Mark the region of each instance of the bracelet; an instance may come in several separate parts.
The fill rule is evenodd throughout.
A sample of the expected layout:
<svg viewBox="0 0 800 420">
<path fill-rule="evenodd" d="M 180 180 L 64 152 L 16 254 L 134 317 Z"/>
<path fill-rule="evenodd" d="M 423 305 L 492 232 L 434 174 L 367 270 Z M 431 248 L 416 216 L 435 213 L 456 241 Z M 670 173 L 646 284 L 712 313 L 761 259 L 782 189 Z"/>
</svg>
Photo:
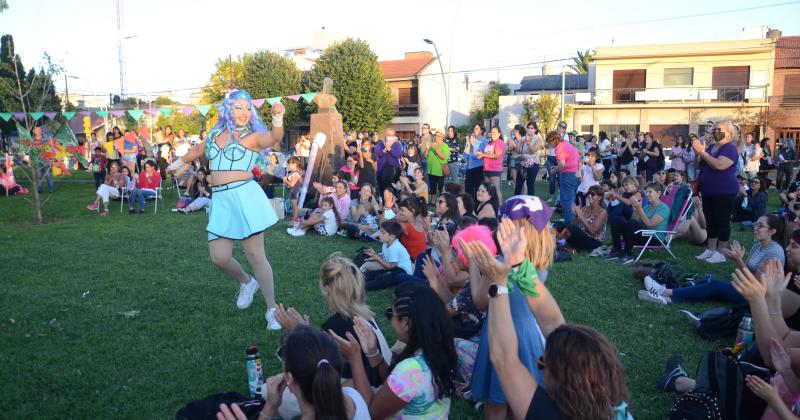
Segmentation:
<svg viewBox="0 0 800 420">
<path fill-rule="evenodd" d="M 368 359 L 380 355 L 380 351 L 376 349 L 376 351 L 374 353 L 368 354 L 365 353 L 365 355 Z"/>
<path fill-rule="evenodd" d="M 270 416 L 263 413 L 263 411 L 260 411 L 259 414 L 259 418 L 263 418 L 267 420 L 278 420 L 279 418 L 280 417 L 274 416 Z"/>
<path fill-rule="evenodd" d="M 283 115 L 278 116 L 273 114 L 272 119 L 272 124 L 273 128 L 281 128 L 283 125 Z"/>
</svg>

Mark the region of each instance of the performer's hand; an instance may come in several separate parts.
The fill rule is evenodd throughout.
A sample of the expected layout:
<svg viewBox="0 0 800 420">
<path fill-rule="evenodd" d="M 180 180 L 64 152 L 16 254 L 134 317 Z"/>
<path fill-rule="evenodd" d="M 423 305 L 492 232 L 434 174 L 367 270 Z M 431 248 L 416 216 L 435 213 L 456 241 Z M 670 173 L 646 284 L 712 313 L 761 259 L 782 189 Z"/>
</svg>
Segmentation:
<svg viewBox="0 0 800 420">
<path fill-rule="evenodd" d="M 271 106 L 271 112 L 273 116 L 281 116 L 284 114 L 286 110 L 282 103 L 280 101 L 278 102 L 277 102 Z"/>
</svg>

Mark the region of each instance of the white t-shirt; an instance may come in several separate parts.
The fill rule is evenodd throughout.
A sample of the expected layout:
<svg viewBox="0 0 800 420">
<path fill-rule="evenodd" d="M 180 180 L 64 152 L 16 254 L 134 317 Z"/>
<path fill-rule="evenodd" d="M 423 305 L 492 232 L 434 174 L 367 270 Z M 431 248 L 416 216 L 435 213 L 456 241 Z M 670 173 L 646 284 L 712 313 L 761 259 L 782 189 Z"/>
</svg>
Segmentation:
<svg viewBox="0 0 800 420">
<path fill-rule="evenodd" d="M 382 255 L 385 262 L 392 263 L 397 263 L 397 266 L 402 269 L 408 274 L 413 274 L 413 266 L 408 252 L 398 239 L 395 239 L 391 245 L 382 244 Z"/>
<path fill-rule="evenodd" d="M 350 397 L 354 403 L 355 411 L 353 416 L 350 420 L 369 420 L 371 419 L 367 405 L 362 396 L 354 388 L 348 387 L 342 387 L 342 391 L 344 395 Z"/>
<path fill-rule="evenodd" d="M 604 166 L 602 163 L 596 162 L 593 168 L 586 164 L 581 164 L 582 177 L 581 182 L 579 186 L 577 191 L 583 193 L 587 193 L 590 187 L 595 185 L 599 185 L 599 181 L 595 180 L 592 169 L 602 171 L 604 170 Z"/>
<path fill-rule="evenodd" d="M 337 228 L 336 217 L 332 209 L 329 209 L 322 214 L 325 219 L 325 221 L 314 226 L 316 230 L 319 234 L 326 236 L 332 236 L 337 233 Z"/>
<path fill-rule="evenodd" d="M 608 139 L 604 139 L 599 145 L 599 151 L 602 157 L 603 156 L 610 155 L 611 151 L 611 143 Z"/>
<path fill-rule="evenodd" d="M 190 148 L 190 145 L 188 141 L 182 140 L 176 140 L 175 143 L 175 156 L 178 157 L 182 157 L 187 154 Z"/>
</svg>

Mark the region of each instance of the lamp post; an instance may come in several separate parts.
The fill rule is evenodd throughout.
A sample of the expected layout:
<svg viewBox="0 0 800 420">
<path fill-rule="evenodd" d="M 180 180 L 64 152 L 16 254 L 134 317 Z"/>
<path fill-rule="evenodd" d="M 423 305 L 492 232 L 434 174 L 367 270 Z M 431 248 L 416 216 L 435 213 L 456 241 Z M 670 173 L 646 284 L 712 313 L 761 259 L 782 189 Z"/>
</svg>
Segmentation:
<svg viewBox="0 0 800 420">
<path fill-rule="evenodd" d="M 68 87 L 68 78 L 77 79 L 81 79 L 77 76 L 68 76 L 66 72 L 64 73 L 65 81 L 65 100 L 64 109 L 66 112 L 67 108 L 67 104 L 69 104 L 70 103 Z"/>
<path fill-rule="evenodd" d="M 449 94 L 449 90 L 446 82 L 442 64 L 440 55 L 437 48 L 436 43 L 429 39 L 423 39 L 424 42 L 434 47 L 436 54 L 437 60 L 439 63 L 440 71 L 442 78 L 446 102 L 446 123 L 444 129 L 446 130 L 449 125 L 450 109 Z"/>
</svg>

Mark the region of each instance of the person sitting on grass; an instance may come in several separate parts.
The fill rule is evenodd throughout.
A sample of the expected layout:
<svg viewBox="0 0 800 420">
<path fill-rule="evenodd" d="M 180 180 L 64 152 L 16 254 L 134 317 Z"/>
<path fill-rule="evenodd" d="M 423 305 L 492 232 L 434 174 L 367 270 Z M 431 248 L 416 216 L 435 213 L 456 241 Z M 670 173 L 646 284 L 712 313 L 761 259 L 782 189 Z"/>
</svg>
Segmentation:
<svg viewBox="0 0 800 420">
<path fill-rule="evenodd" d="M 339 216 L 340 223 L 349 220 L 350 216 L 350 206 L 351 200 L 349 192 L 348 185 L 345 181 L 337 179 L 333 187 L 323 185 L 319 182 L 314 182 L 313 187 L 320 193 L 320 200 L 318 204 L 319 206 L 323 197 L 329 197 L 333 200 Z"/>
<path fill-rule="evenodd" d="M 289 192 L 289 198 L 292 210 L 291 220 L 295 221 L 298 217 L 299 211 L 299 206 L 298 201 L 302 185 L 301 169 L 301 160 L 296 156 L 292 156 L 287 160 L 287 164 L 289 173 L 283 180 Z"/>
<path fill-rule="evenodd" d="M 660 197 L 663 191 L 663 186 L 656 182 L 651 182 L 646 185 L 645 193 L 648 201 L 648 205 L 643 205 L 642 201 L 632 198 L 631 203 L 634 210 L 634 217 L 628 221 L 617 218 L 610 221 L 613 251 L 605 259 L 611 261 L 618 260 L 624 264 L 629 264 L 633 262 L 634 258 L 631 253 L 634 246 L 644 244 L 648 238 L 636 232 L 645 229 L 651 229 L 659 231 L 665 231 L 668 225 L 670 210 L 668 206 L 660 201 Z M 622 245 L 623 239 L 625 244 L 623 250 Z"/>
<path fill-rule="evenodd" d="M 157 189 L 161 184 L 161 179 L 160 175 L 156 169 L 156 164 L 151 160 L 147 160 L 145 163 L 145 170 L 140 174 L 136 188 L 131 191 L 130 205 L 129 210 L 131 214 L 135 213 L 135 207 L 138 200 L 139 206 L 139 213 L 145 213 L 145 202 L 146 198 L 152 198 L 157 196 Z"/>
<path fill-rule="evenodd" d="M 483 182 L 478 186 L 476 193 L 477 206 L 475 211 L 478 219 L 487 217 L 492 218 L 497 218 L 497 210 L 500 204 L 497 190 L 493 183 Z"/>
<path fill-rule="evenodd" d="M 428 202 L 428 187 L 424 179 L 424 172 L 418 165 L 413 172 L 413 184 L 408 177 L 400 177 L 399 182 L 401 186 L 401 192 L 412 194 L 420 197 L 425 200 L 426 206 Z"/>
<path fill-rule="evenodd" d="M 566 324 L 557 303 L 544 285 L 536 280 L 536 271 L 523 268 L 531 266 L 528 255 L 528 236 L 523 230 L 506 219 L 501 222 L 497 235 L 504 258 L 503 262 L 496 260 L 482 242 L 476 241 L 463 245 L 471 264 L 478 267 L 484 278 L 483 282 L 492 284 L 488 301 L 488 345 L 491 362 L 513 418 L 558 419 L 633 419 L 627 410 L 630 395 L 624 380 L 624 372 L 616 350 L 602 334 L 587 326 Z M 510 291 L 522 287 L 519 282 L 535 285 L 526 292 L 529 305 L 520 309 L 533 313 L 538 320 L 549 319 L 554 320 L 542 331 L 548 342 L 544 352 L 536 361 L 536 369 L 532 370 L 521 360 L 518 341 L 527 339 L 509 325 L 515 325 L 518 317 Z"/>
<path fill-rule="evenodd" d="M 426 233 L 430 228 L 430 221 L 428 216 L 427 205 L 422 198 L 412 195 L 399 202 L 399 210 L 396 219 L 401 225 L 402 231 L 400 238 L 400 242 L 407 250 L 412 260 L 416 260 L 420 255 L 425 253 L 427 248 L 426 237 Z"/>
<path fill-rule="evenodd" d="M 120 188 L 125 188 L 126 186 L 125 176 L 119 171 L 119 164 L 115 161 L 109 165 L 109 172 L 106 176 L 103 184 L 97 189 L 95 201 L 91 204 L 87 205 L 87 209 L 94 211 L 99 210 L 99 203 L 102 199 L 104 210 L 99 214 L 102 216 L 108 216 L 108 208 L 109 198 L 120 198 Z"/>
<path fill-rule="evenodd" d="M 560 237 L 564 237 L 567 245 L 574 249 L 581 250 L 591 251 L 602 245 L 605 235 L 606 223 L 608 216 L 607 212 L 603 206 L 603 195 L 602 188 L 598 185 L 593 185 L 588 190 L 586 197 L 587 205 L 581 209 L 577 204 L 573 204 L 573 223 L 557 226 L 561 232 Z"/>
<path fill-rule="evenodd" d="M 381 223 L 380 228 L 379 239 L 382 244 L 382 250 L 379 255 L 369 247 L 365 251 L 369 257 L 360 270 L 365 274 L 365 283 L 367 291 L 380 290 L 395 285 L 399 282 L 398 277 L 403 274 L 413 274 L 413 266 L 408 252 L 399 239 L 402 233 L 402 228 L 399 222 L 395 220 L 389 220 Z"/>
<path fill-rule="evenodd" d="M 295 237 L 304 236 L 306 231 L 313 228 L 316 232 L 323 236 L 331 236 L 335 235 L 340 224 L 341 220 L 333 198 L 328 196 L 321 199 L 320 206 L 300 221 L 298 227 L 287 228 L 287 233 Z"/>
<path fill-rule="evenodd" d="M 452 233 L 455 229 L 455 227 L 459 218 L 458 207 L 458 203 L 454 195 L 444 192 L 446 193 L 441 193 L 436 201 L 435 214 L 438 218 L 436 223 L 436 227 L 440 226 L 444 226 L 447 231 Z M 427 239 L 431 242 L 432 238 Z"/>
<path fill-rule="evenodd" d="M 767 192 L 761 188 L 761 180 L 757 177 L 749 180 L 749 190 L 745 191 L 740 188 L 740 193 L 736 199 L 732 220 L 734 222 L 741 222 L 741 226 L 740 230 L 752 229 L 754 221 L 763 216 L 766 210 L 767 200 Z"/>
<path fill-rule="evenodd" d="M 473 198 L 471 194 L 466 193 L 462 193 L 456 196 L 458 207 L 458 211 L 460 218 L 467 216 L 477 219 L 477 215 L 475 213 L 475 203 Z"/>
<path fill-rule="evenodd" d="M 443 307 L 435 292 L 428 287 L 416 284 L 406 284 L 397 289 L 392 307 L 387 308 L 386 315 L 400 342 L 406 343 L 394 364 L 386 369 L 389 373 L 384 382 L 376 391 L 372 388 L 365 374 L 361 356 L 362 351 L 368 355 L 370 365 L 375 367 L 385 363 L 379 352 L 375 333 L 360 319 L 356 320 L 356 336 L 348 332 L 345 337 L 331 334 L 350 363 L 353 374 L 353 383 L 368 405 L 371 418 L 377 420 L 388 418 L 448 419 L 452 399 L 455 394 L 455 377 L 457 369 L 457 358 L 453 342 L 452 327 Z"/>
<path fill-rule="evenodd" d="M 607 197 L 609 203 L 608 210 L 608 216 L 609 222 L 615 219 L 626 221 L 630 220 L 633 214 L 633 208 L 632 206 L 633 200 L 642 200 L 642 195 L 639 191 L 639 185 L 637 179 L 631 176 L 625 176 L 622 180 L 622 190 L 621 192 L 616 189 L 611 189 Z"/>
<path fill-rule="evenodd" d="M 18 194 L 27 194 L 28 190 L 17 183 L 13 171 L 13 164 L 12 159 L 6 152 L 4 164 L 0 168 L 0 195 L 4 196 Z"/>
<path fill-rule="evenodd" d="M 726 257 L 734 261 L 739 270 L 746 268 L 755 273 L 760 273 L 765 263 L 771 260 L 777 260 L 783 268 L 785 261 L 785 257 L 782 245 L 778 242 L 783 236 L 783 222 L 777 215 L 769 215 L 760 217 L 754 226 L 754 242 L 749 259 L 744 263 L 745 250 L 738 241 L 733 240 L 729 248 L 723 251 Z M 638 292 L 639 299 L 656 303 L 667 304 L 674 302 L 695 302 L 713 299 L 718 299 L 738 304 L 746 303 L 745 299 L 733 288 L 730 282 L 711 279 L 713 280 L 693 286 L 674 289 L 669 289 L 649 277 L 644 277 L 645 289 Z M 694 322 L 696 317 L 688 311 L 681 311 Z"/>
<path fill-rule="evenodd" d="M 374 241 L 375 235 L 379 229 L 379 221 L 378 212 L 381 208 L 374 196 L 374 188 L 371 184 L 367 183 L 361 185 L 358 192 L 359 196 L 359 200 L 351 202 L 351 206 L 350 213 L 355 223 L 347 223 L 343 229 L 344 236 Z"/>
<path fill-rule="evenodd" d="M 210 206 L 211 202 L 212 191 L 208 181 L 209 173 L 208 168 L 202 167 L 197 171 L 195 183 L 192 187 L 192 191 L 194 191 L 194 197 L 193 201 L 183 208 L 177 210 L 186 214 L 206 208 Z"/>
<path fill-rule="evenodd" d="M 702 202 L 701 198 L 697 196 L 692 197 L 693 203 L 692 214 L 681 222 L 676 229 L 677 233 L 672 240 L 685 239 L 692 244 L 697 245 L 702 245 L 705 243 L 707 236 L 705 216 L 702 207 Z"/>
</svg>

